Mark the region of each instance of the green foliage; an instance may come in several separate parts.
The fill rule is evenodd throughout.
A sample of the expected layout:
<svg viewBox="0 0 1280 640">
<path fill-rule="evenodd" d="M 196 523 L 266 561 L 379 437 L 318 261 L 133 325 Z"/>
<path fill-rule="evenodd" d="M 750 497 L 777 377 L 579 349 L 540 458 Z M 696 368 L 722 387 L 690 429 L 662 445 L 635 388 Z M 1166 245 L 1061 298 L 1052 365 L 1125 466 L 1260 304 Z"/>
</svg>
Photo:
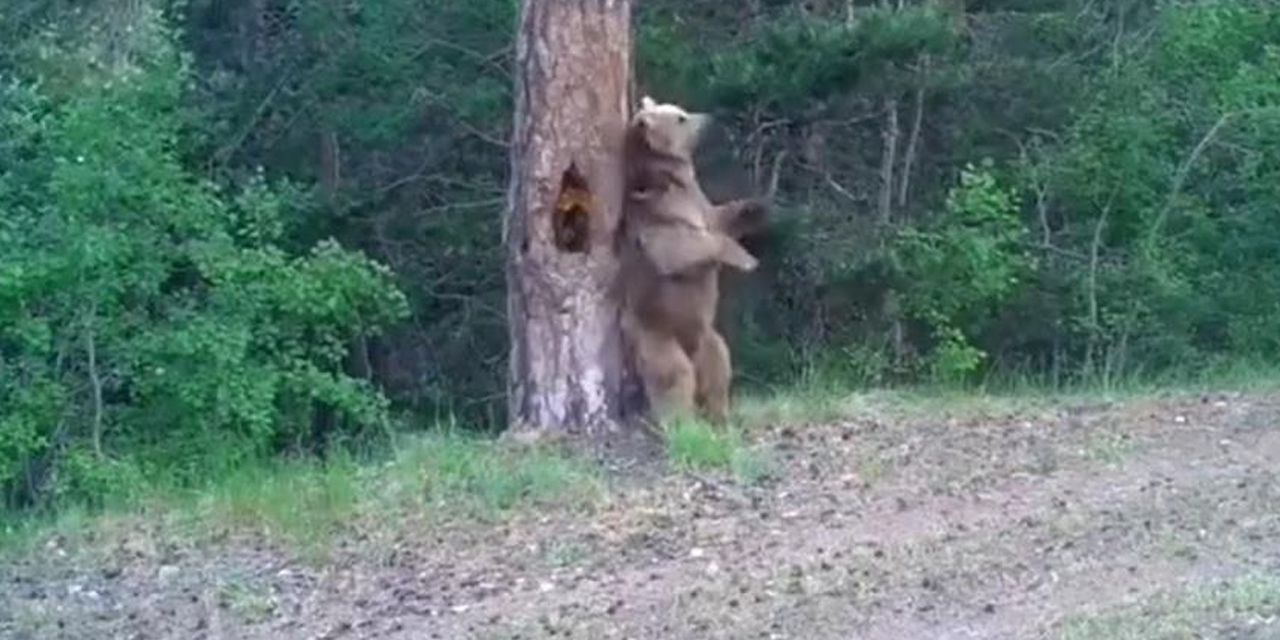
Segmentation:
<svg viewBox="0 0 1280 640">
<path fill-rule="evenodd" d="M 117 3 L 12 0 L 0 27 L 0 283 L 0 476 L 8 500 L 131 500 L 143 484 L 196 484 L 271 455 L 384 436 L 389 409 L 459 413 L 477 425 L 503 423 L 507 339 L 499 216 L 506 195 L 515 1 L 390 0 L 376 3 L 198 0 Z M 1017 376 L 1063 385 L 1119 380 L 1139 372 L 1168 377 L 1280 358 L 1280 235 L 1274 233 L 1280 176 L 1280 7 L 1265 0 L 1098 3 L 1085 0 L 979 3 L 904 2 L 723 3 L 718 0 L 645 0 L 636 16 L 637 89 L 716 114 L 723 134 L 707 144 L 737 168 L 710 166 L 700 175 L 717 200 L 757 191 L 772 180 L 771 160 L 785 152 L 767 238 L 751 240 L 763 267 L 725 280 L 727 326 L 740 388 L 821 384 L 822 393 L 793 397 L 787 415 L 816 420 L 835 411 L 838 387 Z M 491 505 L 525 496 L 539 470 L 511 484 L 488 462 L 457 472 Z M 733 466 L 741 447 L 692 434 L 677 458 Z"/>
<path fill-rule="evenodd" d="M 722 111 L 748 163 L 785 149 L 796 166 L 780 181 L 787 199 L 777 212 L 796 238 L 788 254 L 767 256 L 759 285 L 772 291 L 746 308 L 734 355 L 749 379 L 778 368 L 861 384 L 924 379 L 957 381 L 1012 371 L 1034 371 L 1056 381 L 1195 369 L 1232 359 L 1280 357 L 1274 325 L 1278 281 L 1273 209 L 1277 198 L 1277 7 L 1268 2 L 1134 3 L 1105 10 L 1076 0 L 1047 0 L 1012 11 L 969 6 L 963 33 L 952 28 L 952 17 L 931 7 L 857 7 L 854 18 L 832 6 L 757 12 L 723 10 L 702 21 L 671 3 L 647 8 L 639 40 L 641 80 L 706 109 Z M 978 170 L 967 165 L 975 157 L 993 159 Z M 929 150 L 907 158 L 914 141 Z"/>
<path fill-rule="evenodd" d="M 640 33 L 637 44 L 643 74 L 648 81 L 662 83 L 657 89 L 672 93 L 686 101 L 737 111 L 751 104 L 793 111 L 851 90 L 884 90 L 909 75 L 908 71 L 924 54 L 944 55 L 956 44 L 945 15 L 928 6 L 901 10 L 869 9 L 853 24 L 792 14 L 767 23 L 754 38 L 713 50 L 708 58 L 692 26 L 682 29 L 664 20 Z"/>
<path fill-rule="evenodd" d="M 991 173 L 971 166 L 961 173 L 960 183 L 947 197 L 944 215 L 931 227 L 905 230 L 899 239 L 896 253 L 903 272 L 905 310 L 912 317 L 925 323 L 936 341 L 930 365 L 934 379 L 956 380 L 976 372 L 987 355 L 971 344 L 972 336 L 1003 302 L 1013 294 L 1033 264 L 1025 252 L 1023 241 L 1024 230 L 1016 200 L 1012 194 L 999 186 Z"/>
<path fill-rule="evenodd" d="M 403 317 L 405 305 L 385 268 L 329 242 L 296 256 L 281 249 L 285 201 L 262 178 L 229 192 L 194 177 L 178 154 L 185 124 L 181 107 L 190 71 L 159 14 L 143 3 L 111 51 L 73 41 L 40 51 L 43 73 L 75 72 L 74 76 L 9 77 L 0 109 L 4 162 L 0 162 L 0 254 L 7 257 L 0 271 L 0 478 L 13 502 L 51 495 L 70 500 L 125 495 L 145 477 L 160 474 L 187 484 L 207 479 L 213 467 L 264 454 L 309 432 L 313 407 L 320 402 L 350 417 L 353 428 L 385 427 L 387 403 L 368 383 L 346 375 L 340 366 L 347 342 Z"/>
<path fill-rule="evenodd" d="M 512 87 L 509 62 L 517 4 L 511 0 L 395 0 L 373 3 L 252 2 L 248 0 L 191 0 L 183 14 L 199 77 L 191 102 L 202 107 L 196 126 L 203 144 L 190 151 L 195 160 L 241 180 L 262 168 L 270 178 L 289 177 L 316 205 L 285 219 L 283 246 L 301 250 L 331 235 L 389 265 L 414 319 L 398 324 L 381 339 L 362 343 L 382 389 L 400 405 L 430 415 L 457 410 L 469 418 L 500 419 L 504 382 L 494 374 L 507 353 L 499 225 L 508 159 L 502 140 L 511 121 Z"/>
<path fill-rule="evenodd" d="M 1158 16 L 1148 55 L 1135 58 L 1098 83 L 1095 103 L 1072 123 L 1058 149 L 1049 183 L 1063 204 L 1064 217 L 1077 221 L 1068 241 L 1081 248 L 1090 264 L 1059 265 L 1075 271 L 1076 325 L 1089 346 L 1085 362 L 1094 366 L 1105 348 L 1112 363 L 1126 358 L 1159 368 L 1205 362 L 1213 354 L 1277 356 L 1274 333 L 1257 331 L 1274 317 L 1275 279 L 1278 275 L 1274 235 L 1263 231 L 1274 211 L 1280 107 L 1274 80 L 1280 69 L 1276 55 L 1280 11 L 1267 4 L 1210 2 L 1172 5 Z"/>
</svg>

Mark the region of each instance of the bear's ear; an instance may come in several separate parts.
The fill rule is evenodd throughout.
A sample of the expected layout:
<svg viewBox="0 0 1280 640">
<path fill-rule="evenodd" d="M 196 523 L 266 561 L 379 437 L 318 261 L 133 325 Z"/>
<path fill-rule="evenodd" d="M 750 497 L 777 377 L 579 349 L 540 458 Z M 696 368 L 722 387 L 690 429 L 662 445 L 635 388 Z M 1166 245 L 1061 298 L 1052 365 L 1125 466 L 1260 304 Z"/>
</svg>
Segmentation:
<svg viewBox="0 0 1280 640">
<path fill-rule="evenodd" d="M 657 107 L 657 104 L 650 96 L 646 95 L 641 98 L 641 106 L 642 110 L 651 110 Z"/>
</svg>

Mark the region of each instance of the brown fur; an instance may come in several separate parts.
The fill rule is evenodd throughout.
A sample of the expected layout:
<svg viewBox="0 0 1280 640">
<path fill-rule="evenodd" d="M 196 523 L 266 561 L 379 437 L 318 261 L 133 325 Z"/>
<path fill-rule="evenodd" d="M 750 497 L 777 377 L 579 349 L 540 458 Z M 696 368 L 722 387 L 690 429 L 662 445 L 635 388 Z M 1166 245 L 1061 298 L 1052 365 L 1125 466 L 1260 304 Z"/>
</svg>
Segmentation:
<svg viewBox="0 0 1280 640">
<path fill-rule="evenodd" d="M 650 405 L 661 420 L 700 412 L 704 418 L 721 425 L 727 420 L 732 369 L 728 346 L 713 325 L 719 294 L 719 271 L 723 264 L 750 272 L 758 263 L 736 240 L 763 225 L 764 207 L 759 201 L 740 200 L 717 206 L 710 203 L 698 184 L 691 157 L 705 116 L 655 108 L 648 99 L 627 130 L 626 173 L 627 200 L 624 209 L 620 253 L 622 261 L 623 331 L 632 347 Z"/>
</svg>

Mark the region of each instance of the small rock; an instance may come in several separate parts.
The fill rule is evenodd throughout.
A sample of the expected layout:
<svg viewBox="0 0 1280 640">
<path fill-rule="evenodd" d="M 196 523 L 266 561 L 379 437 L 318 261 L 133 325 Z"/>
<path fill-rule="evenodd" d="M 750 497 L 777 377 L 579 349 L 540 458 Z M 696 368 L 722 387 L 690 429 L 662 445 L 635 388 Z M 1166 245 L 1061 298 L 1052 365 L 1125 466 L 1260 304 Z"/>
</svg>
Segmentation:
<svg viewBox="0 0 1280 640">
<path fill-rule="evenodd" d="M 176 577 L 179 573 L 178 567 L 171 565 L 162 565 L 158 571 L 158 579 L 163 582 L 166 582 Z"/>
<path fill-rule="evenodd" d="M 690 550 L 690 557 L 695 558 L 699 558 L 704 557 L 705 553 L 703 549 L 695 547 Z"/>
<path fill-rule="evenodd" d="M 539 583 L 539 592 L 546 593 L 552 591 L 555 587 L 554 583 L 550 581 L 543 581 Z"/>
<path fill-rule="evenodd" d="M 1186 417 L 1181 415 L 1178 415 L 1174 417 L 1174 422 L 1179 424 L 1183 424 L 1187 421 Z"/>
<path fill-rule="evenodd" d="M 706 568 L 706 572 L 708 576 L 713 576 L 717 575 L 720 571 L 720 566 L 715 562 L 710 562 Z"/>
</svg>

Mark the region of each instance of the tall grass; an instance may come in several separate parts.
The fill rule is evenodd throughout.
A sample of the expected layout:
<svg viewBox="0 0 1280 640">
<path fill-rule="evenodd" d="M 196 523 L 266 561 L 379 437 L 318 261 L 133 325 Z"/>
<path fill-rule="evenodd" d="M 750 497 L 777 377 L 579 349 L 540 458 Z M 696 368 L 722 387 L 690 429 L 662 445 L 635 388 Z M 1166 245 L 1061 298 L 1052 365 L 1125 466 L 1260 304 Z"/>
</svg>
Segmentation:
<svg viewBox="0 0 1280 640">
<path fill-rule="evenodd" d="M 149 529 L 164 528 L 159 534 L 195 539 L 246 535 L 277 542 L 309 554 L 325 550 L 337 536 L 357 531 L 382 537 L 398 535 L 429 521 L 448 519 L 493 519 L 524 507 L 583 508 L 603 496 L 603 485 L 593 466 L 550 448 L 506 448 L 491 439 L 443 428 L 424 435 L 400 438 L 389 452 L 356 454 L 338 451 L 325 460 L 288 458 L 250 463 L 195 490 L 177 490 L 158 486 L 141 489 L 132 501 L 99 508 L 70 504 L 43 514 L 0 514 L 0 550 L 22 553 L 54 535 L 72 541 L 97 539 L 109 534 L 107 522 L 146 522 Z"/>
<path fill-rule="evenodd" d="M 580 460 L 547 448 L 509 448 L 450 424 L 413 436 L 399 436 L 383 451 L 335 452 L 325 460 L 280 458 L 241 465 L 195 489 L 177 489 L 161 480 L 131 489 L 128 498 L 97 506 L 67 503 L 40 513 L 0 512 L 0 552 L 31 552 L 53 535 L 70 540 L 140 521 L 184 535 L 256 535 L 307 548 L 322 548 L 336 536 L 353 531 L 390 533 L 444 518 L 494 518 L 522 508 L 551 506 L 573 508 L 589 506 L 605 494 L 597 469 Z M 747 435 L 761 427 L 832 421 L 871 414 L 880 418 L 962 411 L 967 407 L 983 412 L 1027 407 L 1066 398 L 1085 400 L 1175 392 L 1218 390 L 1264 390 L 1280 388 L 1280 369 L 1268 365 L 1236 363 L 1176 375 L 1100 380 L 1083 379 L 1051 389 L 1036 377 L 1005 375 L 970 385 L 853 389 L 834 379 L 810 376 L 801 384 L 769 395 L 737 398 L 733 420 L 743 428 L 720 430 L 696 421 L 674 424 L 666 433 L 666 454 L 673 468 L 684 470 L 724 469 L 746 484 L 768 476 L 773 464 L 767 451 L 749 443 Z"/>
</svg>

